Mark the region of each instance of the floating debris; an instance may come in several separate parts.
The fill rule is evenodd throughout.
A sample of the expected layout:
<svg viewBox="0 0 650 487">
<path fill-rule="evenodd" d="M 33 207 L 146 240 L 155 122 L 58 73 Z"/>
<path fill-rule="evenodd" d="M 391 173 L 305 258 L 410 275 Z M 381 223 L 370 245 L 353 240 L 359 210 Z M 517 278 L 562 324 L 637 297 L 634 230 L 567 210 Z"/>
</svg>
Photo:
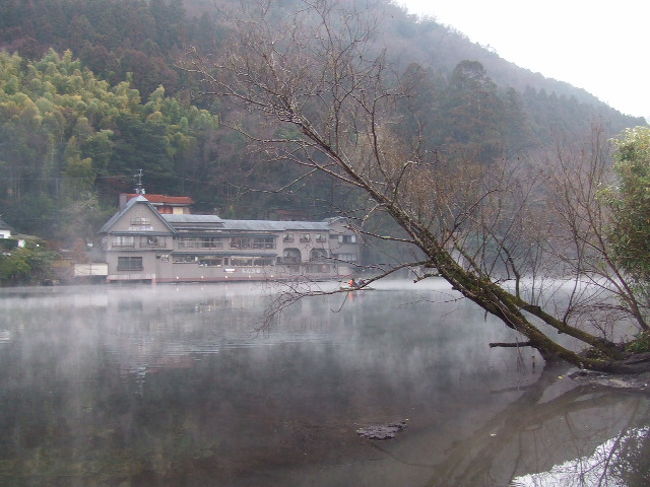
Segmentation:
<svg viewBox="0 0 650 487">
<path fill-rule="evenodd" d="M 567 374 L 573 381 L 581 385 L 585 385 L 605 387 L 615 389 L 642 391 L 648 391 L 650 380 L 650 372 L 635 374 L 618 375 L 580 369 Z"/>
<path fill-rule="evenodd" d="M 373 439 L 382 440 L 395 438 L 396 433 L 406 428 L 408 420 L 402 420 L 402 421 L 394 423 L 374 425 L 367 426 L 356 430 L 357 434 L 368 439 Z"/>
</svg>

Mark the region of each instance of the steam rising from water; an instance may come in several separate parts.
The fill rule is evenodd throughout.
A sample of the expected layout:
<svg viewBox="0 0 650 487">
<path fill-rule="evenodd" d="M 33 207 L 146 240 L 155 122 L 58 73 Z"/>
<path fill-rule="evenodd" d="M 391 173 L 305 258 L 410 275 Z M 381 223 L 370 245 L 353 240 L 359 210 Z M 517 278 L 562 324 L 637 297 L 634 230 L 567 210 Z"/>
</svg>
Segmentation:
<svg viewBox="0 0 650 487">
<path fill-rule="evenodd" d="M 436 281 L 428 287 L 389 282 L 378 290 L 303 299 L 283 314 L 275 327 L 260 333 L 259 325 L 274 288 L 263 285 L 92 287 L 0 290 L 0 379 L 2 399 L 0 449 L 7 466 L 0 474 L 13 485 L 29 485 L 30 479 L 66 480 L 66 485 L 102 485 L 127 481 L 139 485 L 343 485 L 351 480 L 374 485 L 425 485 L 452 448 L 453 442 L 470 438 L 473 445 L 492 440 L 491 418 L 521 394 L 536 377 L 530 350 L 489 350 L 488 341 L 512 341 L 511 332 L 456 296 L 446 285 Z M 359 425 L 410 418 L 408 430 L 383 453 L 354 434 Z"/>
</svg>

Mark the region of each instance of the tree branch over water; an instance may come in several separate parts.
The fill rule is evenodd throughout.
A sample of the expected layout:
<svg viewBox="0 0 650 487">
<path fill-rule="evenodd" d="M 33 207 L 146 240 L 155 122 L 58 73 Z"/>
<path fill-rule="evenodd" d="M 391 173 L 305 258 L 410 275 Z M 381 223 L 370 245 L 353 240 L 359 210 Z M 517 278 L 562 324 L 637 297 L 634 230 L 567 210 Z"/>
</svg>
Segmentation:
<svg viewBox="0 0 650 487">
<path fill-rule="evenodd" d="M 397 239 L 412 244 L 424 257 L 421 262 L 451 284 L 454 289 L 517 332 L 548 361 L 563 360 L 584 368 L 606 371 L 627 371 L 625 351 L 598 328 L 590 330 L 575 316 L 588 299 L 584 284 L 587 279 L 597 287 L 608 278 L 606 290 L 619 290 L 620 304 L 631 310 L 640 328 L 644 328 L 643 313 L 636 313 L 625 287 L 625 274 L 616 274 L 615 261 L 607 262 L 598 230 L 602 215 L 589 212 L 597 201 L 593 189 L 600 185 L 599 173 L 560 160 L 560 171 L 572 169 L 587 177 L 590 187 L 562 176 L 557 196 L 542 185 L 543 177 L 508 161 L 482 162 L 462 153 L 427 160 L 416 145 L 395 134 L 402 117 L 397 104 L 412 95 L 377 46 L 371 12 L 348 11 L 343 1 L 306 0 L 293 16 L 279 18 L 272 4 L 241 22 L 231 41 L 232 49 L 223 58 L 209 62 L 195 54 L 186 69 L 202 78 L 207 92 L 237 100 L 244 109 L 256 112 L 268 122 L 269 131 L 282 125 L 293 127 L 294 137 L 249 135 L 270 160 L 283 160 L 357 188 L 374 202 L 372 212 L 388 216 L 404 233 Z M 565 275 L 570 268 L 575 285 L 568 309 L 558 311 L 541 300 L 545 279 Z M 574 338 L 594 350 L 590 355 L 579 354 L 555 339 L 549 329 Z M 275 310 L 282 310 L 306 291 L 295 287 L 276 300 Z M 608 265 L 599 275 L 593 271 L 598 251 Z M 551 208 L 564 216 L 566 225 L 554 224 Z M 414 264 L 404 264 L 378 274 L 374 281 L 397 270 Z M 601 149 L 598 140 L 595 149 L 580 156 L 587 161 Z M 604 159 L 595 160 L 596 170 Z"/>
</svg>

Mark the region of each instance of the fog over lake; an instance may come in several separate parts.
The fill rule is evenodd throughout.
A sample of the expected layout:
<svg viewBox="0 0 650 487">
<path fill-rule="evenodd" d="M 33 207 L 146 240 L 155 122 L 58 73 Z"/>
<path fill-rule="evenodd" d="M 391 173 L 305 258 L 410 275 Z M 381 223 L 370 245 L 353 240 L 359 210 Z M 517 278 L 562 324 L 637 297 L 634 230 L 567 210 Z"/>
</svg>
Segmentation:
<svg viewBox="0 0 650 487">
<path fill-rule="evenodd" d="M 559 373 L 540 376 L 542 361 L 529 349 L 489 349 L 488 343 L 514 340 L 510 331 L 470 302 L 459 300 L 442 281 L 414 284 L 389 280 L 376 290 L 303 299 L 284 312 L 270 329 L 259 329 L 275 288 L 265 284 L 246 284 L 72 287 L 0 289 L 0 486 L 353 486 L 643 485 L 648 476 L 650 405 L 647 395 L 578 388 Z M 368 440 L 355 432 L 366 425 L 406 421 L 409 426 L 390 440 Z M 586 483 L 571 483 L 580 476 Z"/>
</svg>

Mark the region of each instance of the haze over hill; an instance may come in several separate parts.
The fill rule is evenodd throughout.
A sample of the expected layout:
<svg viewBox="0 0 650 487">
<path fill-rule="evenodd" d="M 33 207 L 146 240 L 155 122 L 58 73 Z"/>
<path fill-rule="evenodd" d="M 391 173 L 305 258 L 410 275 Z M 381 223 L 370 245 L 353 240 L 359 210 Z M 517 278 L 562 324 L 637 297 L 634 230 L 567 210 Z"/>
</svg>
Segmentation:
<svg viewBox="0 0 650 487">
<path fill-rule="evenodd" d="M 548 0 L 543 7 L 534 3 L 514 0 L 495 0 L 488 2 L 477 0 L 398 0 L 412 13 L 437 19 L 440 23 L 453 26 L 464 33 L 473 41 L 489 47 L 507 60 L 549 77 L 569 82 L 588 91 L 625 114 L 650 116 L 650 102 L 647 96 L 647 87 L 650 82 L 650 67 L 639 60 L 640 49 L 645 43 L 646 20 L 650 14 L 650 6 L 636 0 L 622 0 L 614 6 L 608 2 Z"/>
<path fill-rule="evenodd" d="M 296 168 L 265 164 L 261 155 L 249 151 L 242 136 L 217 125 L 217 120 L 242 119 L 250 127 L 260 123 L 256 117 L 237 111 L 224 100 L 201 96 L 197 81 L 178 67 L 189 45 L 206 54 L 227 52 L 232 44 L 233 16 L 242 14 L 239 0 L 6 0 L 0 4 L 0 49 L 21 57 L 0 61 L 0 159 L 5 177 L 0 182 L 0 204 L 6 219 L 22 230 L 65 239 L 76 233 L 67 226 L 93 228 L 114 208 L 118 191 L 131 191 L 134 173 L 142 167 L 149 192 L 190 195 L 197 201 L 197 210 L 244 218 L 272 217 L 275 210 L 291 209 L 310 219 L 331 216 L 334 206 L 344 209 L 358 204 L 356 192 L 310 176 L 282 194 L 269 192 L 297 178 Z M 396 131 L 406 140 L 414 136 L 416 125 L 425 129 L 423 147 L 431 153 L 464 151 L 485 164 L 498 157 L 511 157 L 551 147 L 559 140 L 577 140 L 597 125 L 609 136 L 645 121 L 624 115 L 582 90 L 518 67 L 449 28 L 429 19 L 423 21 L 387 0 L 357 0 L 349 3 L 377 22 L 376 47 L 385 48 L 394 72 L 413 89 L 410 101 L 399 108 L 403 120 Z M 280 3 L 288 15 L 300 0 L 288 0 Z M 74 181 L 83 181 L 84 192 L 65 190 Z M 478 99 L 483 108 L 480 114 L 471 108 Z M 67 49 L 72 54 L 60 58 Z M 202 112 L 190 104 L 213 113 Z"/>
</svg>

